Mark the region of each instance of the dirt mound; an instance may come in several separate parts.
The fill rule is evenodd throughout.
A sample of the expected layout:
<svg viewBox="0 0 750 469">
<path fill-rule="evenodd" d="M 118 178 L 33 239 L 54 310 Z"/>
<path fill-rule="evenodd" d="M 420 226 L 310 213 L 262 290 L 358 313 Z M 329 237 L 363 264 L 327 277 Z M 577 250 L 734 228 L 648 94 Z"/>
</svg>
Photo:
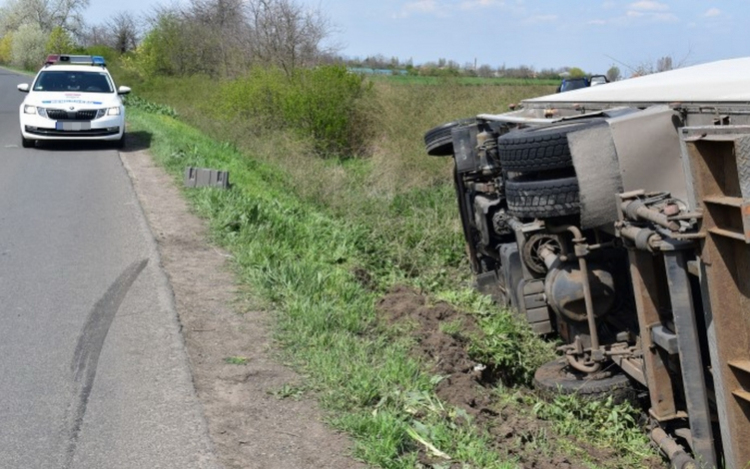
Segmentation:
<svg viewBox="0 0 750 469">
<path fill-rule="evenodd" d="M 437 396 L 445 402 L 466 411 L 481 428 L 493 436 L 497 450 L 511 458 L 518 458 L 521 468 L 548 469 L 581 469 L 591 467 L 571 456 L 556 454 L 546 454 L 539 449 L 546 445 L 540 439 L 551 440 L 557 437 L 550 423 L 537 419 L 529 412 L 522 412 L 523 405 L 503 405 L 493 400 L 494 375 L 485 365 L 472 360 L 467 350 L 470 336 L 482 333 L 474 318 L 469 314 L 456 310 L 446 303 L 440 302 L 431 305 L 425 296 L 409 287 L 395 286 L 378 303 L 376 308 L 380 317 L 391 324 L 409 328 L 410 333 L 418 340 L 413 353 L 433 366 L 433 370 L 444 378 L 436 387 Z M 615 455 L 610 451 L 578 444 L 585 449 L 589 460 L 597 463 L 614 460 Z M 428 465 L 427 457 L 422 463 Z"/>
<path fill-rule="evenodd" d="M 471 334 L 479 334 L 480 331 L 473 318 L 452 308 L 446 303 L 428 305 L 425 297 L 412 289 L 404 286 L 395 286 L 377 305 L 378 313 L 392 323 L 407 323 L 415 328 L 412 333 L 419 343 L 414 352 L 433 365 L 436 373 L 445 377 L 436 387 L 437 394 L 442 400 L 463 409 L 472 416 L 490 411 L 489 389 L 484 386 L 483 372 L 484 366 L 472 360 L 467 352 L 468 338 Z M 460 332 L 450 334 L 442 331 L 441 326 L 448 327 L 453 324 Z"/>
</svg>

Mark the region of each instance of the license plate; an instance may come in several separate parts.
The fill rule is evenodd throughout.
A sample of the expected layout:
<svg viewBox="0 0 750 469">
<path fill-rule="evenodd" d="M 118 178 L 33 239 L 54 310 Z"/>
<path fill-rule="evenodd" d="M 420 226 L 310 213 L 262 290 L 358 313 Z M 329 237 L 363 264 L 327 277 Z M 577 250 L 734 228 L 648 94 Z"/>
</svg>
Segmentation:
<svg viewBox="0 0 750 469">
<path fill-rule="evenodd" d="M 88 122 L 56 122 L 56 130 L 71 131 L 91 130 L 91 124 Z"/>
</svg>

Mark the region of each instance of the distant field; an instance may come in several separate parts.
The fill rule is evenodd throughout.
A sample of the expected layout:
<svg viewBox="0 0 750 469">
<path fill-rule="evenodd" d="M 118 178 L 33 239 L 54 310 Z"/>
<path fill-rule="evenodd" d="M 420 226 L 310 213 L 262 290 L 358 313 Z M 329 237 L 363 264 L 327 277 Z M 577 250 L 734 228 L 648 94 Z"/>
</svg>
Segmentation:
<svg viewBox="0 0 750 469">
<path fill-rule="evenodd" d="M 385 82 L 397 84 L 412 85 L 441 85 L 448 84 L 472 86 L 558 86 L 561 80 L 542 79 L 498 78 L 460 77 L 432 77 L 410 76 L 389 76 L 375 75 L 367 77 L 375 82 Z"/>
</svg>

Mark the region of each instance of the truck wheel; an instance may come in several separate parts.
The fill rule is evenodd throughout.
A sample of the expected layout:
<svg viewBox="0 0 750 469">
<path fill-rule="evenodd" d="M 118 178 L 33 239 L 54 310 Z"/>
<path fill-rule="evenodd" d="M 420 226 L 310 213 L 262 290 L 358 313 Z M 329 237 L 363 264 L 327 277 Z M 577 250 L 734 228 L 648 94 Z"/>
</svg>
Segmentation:
<svg viewBox="0 0 750 469">
<path fill-rule="evenodd" d="M 434 156 L 448 156 L 453 154 L 453 147 L 452 132 L 453 128 L 469 125 L 476 122 L 476 118 L 468 118 L 447 123 L 432 129 L 426 132 L 424 138 L 428 155 Z"/>
<path fill-rule="evenodd" d="M 572 160 L 567 138 L 568 133 L 606 124 L 606 120 L 599 118 L 593 118 L 543 127 L 528 128 L 512 131 L 498 138 L 499 157 L 501 166 L 504 170 L 514 172 L 535 172 L 572 167 Z"/>
<path fill-rule="evenodd" d="M 568 395 L 575 394 L 582 398 L 592 400 L 604 400 L 611 396 L 614 403 L 630 402 L 636 405 L 638 398 L 638 392 L 628 376 L 613 364 L 609 369 L 591 376 L 575 371 L 571 371 L 563 357 L 539 367 L 535 374 L 533 382 L 535 388 L 540 396 L 548 400 L 552 400 L 559 395 Z"/>
<path fill-rule="evenodd" d="M 524 180 L 524 178 L 510 179 L 506 181 L 505 190 L 509 213 L 520 218 L 548 218 L 578 214 L 580 211 L 578 182 L 576 176 L 558 179 L 546 180 Z"/>
</svg>

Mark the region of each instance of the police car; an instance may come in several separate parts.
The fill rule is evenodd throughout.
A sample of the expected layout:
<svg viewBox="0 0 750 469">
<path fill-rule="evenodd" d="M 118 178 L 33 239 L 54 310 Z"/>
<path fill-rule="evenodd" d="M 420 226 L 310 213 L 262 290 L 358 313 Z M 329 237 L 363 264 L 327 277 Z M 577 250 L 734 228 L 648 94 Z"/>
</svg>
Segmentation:
<svg viewBox="0 0 750 469">
<path fill-rule="evenodd" d="M 28 94 L 20 107 L 21 144 L 25 148 L 33 147 L 38 140 L 88 140 L 111 141 L 119 147 L 123 145 L 125 132 L 125 109 L 123 105 L 122 96 L 131 92 L 130 88 L 122 86 L 116 89 L 113 80 L 106 67 L 105 60 L 99 56 L 63 55 L 50 55 L 33 81 L 33 85 L 25 84 L 18 85 L 18 90 Z"/>
</svg>

